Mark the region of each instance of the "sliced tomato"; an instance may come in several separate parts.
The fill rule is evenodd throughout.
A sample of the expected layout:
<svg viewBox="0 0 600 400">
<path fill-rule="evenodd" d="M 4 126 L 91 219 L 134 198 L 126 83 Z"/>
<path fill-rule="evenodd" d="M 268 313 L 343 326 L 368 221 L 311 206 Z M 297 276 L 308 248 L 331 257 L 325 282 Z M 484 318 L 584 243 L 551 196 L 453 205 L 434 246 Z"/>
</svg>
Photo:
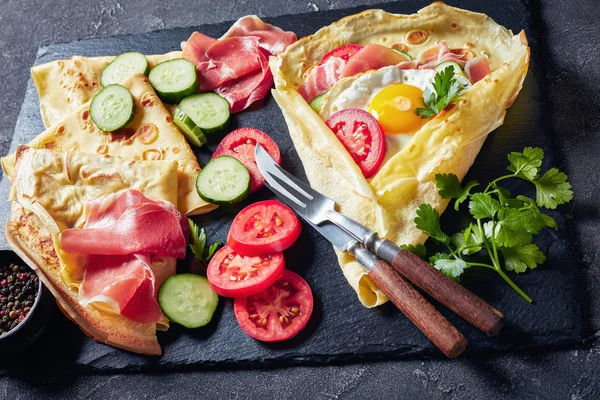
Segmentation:
<svg viewBox="0 0 600 400">
<path fill-rule="evenodd" d="M 250 336 L 258 340 L 269 342 L 274 342 L 286 340 L 294 336 L 305 327 L 311 316 L 314 304 L 312 292 L 308 284 L 302 277 L 286 269 L 281 278 L 265 290 L 257 294 L 243 298 L 236 298 L 234 302 L 234 310 L 235 316 L 241 328 Z"/>
<path fill-rule="evenodd" d="M 265 133 L 255 128 L 244 127 L 235 130 L 226 135 L 214 151 L 212 158 L 225 155 L 234 157 L 243 163 L 248 170 L 251 176 L 251 192 L 255 192 L 263 186 L 264 179 L 257 166 L 254 155 L 255 151 L 256 143 L 260 143 L 276 162 L 279 164 L 281 160 L 280 150 L 276 143 Z"/>
<path fill-rule="evenodd" d="M 228 236 L 227 245 L 240 254 L 248 256 L 261 256 L 283 251 L 292 245 L 300 235 L 301 229 L 301 224 L 294 212 L 288 207 L 275 200 L 268 200 L 252 204 L 243 209 L 233 220 Z"/>
<path fill-rule="evenodd" d="M 327 53 L 322 59 L 319 65 L 324 64 L 329 58 L 333 57 L 337 57 L 341 58 L 346 62 L 362 49 L 365 46 L 354 44 L 348 44 L 339 47 Z"/>
<path fill-rule="evenodd" d="M 386 144 L 384 134 L 376 119 L 366 111 L 359 109 L 345 109 L 337 112 L 330 116 L 326 123 L 348 151 L 360 168 L 366 179 L 375 174 L 383 162 L 386 149 Z"/>
<path fill-rule="evenodd" d="M 262 291 L 273 284 L 276 280 L 282 276 L 285 266 L 284 258 L 282 253 L 275 253 L 263 256 L 251 257 L 243 256 L 236 252 L 228 246 L 225 246 L 214 254 L 207 268 L 207 276 L 210 285 L 216 293 L 222 296 L 229 297 L 246 297 Z"/>
</svg>

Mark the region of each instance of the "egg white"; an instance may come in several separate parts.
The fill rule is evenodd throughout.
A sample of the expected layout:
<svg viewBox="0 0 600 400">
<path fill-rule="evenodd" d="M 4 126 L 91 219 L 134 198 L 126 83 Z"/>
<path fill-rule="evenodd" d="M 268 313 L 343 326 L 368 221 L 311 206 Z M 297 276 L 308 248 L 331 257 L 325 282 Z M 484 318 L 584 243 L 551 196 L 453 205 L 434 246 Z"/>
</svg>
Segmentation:
<svg viewBox="0 0 600 400">
<path fill-rule="evenodd" d="M 432 92 L 434 79 L 437 72 L 432 69 L 417 70 L 419 69 L 402 70 L 394 66 L 388 66 L 380 69 L 367 72 L 357 76 L 350 82 L 347 78 L 334 84 L 323 105 L 320 115 L 325 120 L 335 112 L 346 109 L 361 109 L 367 111 L 374 97 L 382 90 L 388 86 L 401 83 L 415 86 L 424 91 L 429 88 Z M 386 152 L 384 163 L 409 143 L 415 132 L 386 132 Z M 456 74 L 455 78 L 464 90 L 472 85 L 465 75 Z M 339 89 L 334 87 L 340 83 Z"/>
</svg>

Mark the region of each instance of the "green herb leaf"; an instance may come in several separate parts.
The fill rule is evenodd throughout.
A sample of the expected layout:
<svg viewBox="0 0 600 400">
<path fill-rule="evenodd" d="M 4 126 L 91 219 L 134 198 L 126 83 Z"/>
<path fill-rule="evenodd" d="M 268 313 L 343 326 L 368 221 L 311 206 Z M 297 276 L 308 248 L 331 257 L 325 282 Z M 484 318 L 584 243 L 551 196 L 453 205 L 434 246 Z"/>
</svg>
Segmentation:
<svg viewBox="0 0 600 400">
<path fill-rule="evenodd" d="M 505 260 L 505 269 L 519 273 L 525 272 L 528 268 L 533 269 L 544 262 L 546 257 L 539 249 L 537 245 L 533 244 L 529 244 L 510 248 L 500 248 Z"/>
<path fill-rule="evenodd" d="M 462 188 L 458 177 L 454 174 L 436 174 L 435 177 L 439 195 L 443 198 L 456 198 L 454 207 L 457 211 L 461 203 L 467 199 L 470 194 L 471 189 L 479 185 L 478 181 L 471 181 L 467 183 Z"/>
<path fill-rule="evenodd" d="M 483 239 L 479 236 L 474 233 L 474 231 L 477 227 L 471 224 L 462 232 L 456 233 L 450 237 L 453 244 L 457 247 L 457 251 L 464 255 L 471 255 L 479 252 L 482 248 Z"/>
<path fill-rule="evenodd" d="M 464 185 L 462 194 L 457 198 L 454 205 L 454 208 L 457 212 L 459 209 L 459 205 L 463 202 L 471 195 L 470 190 L 479 185 L 480 184 L 476 181 L 469 181 Z"/>
<path fill-rule="evenodd" d="M 428 118 L 439 113 L 459 95 L 461 88 L 454 76 L 454 69 L 451 65 L 445 69 L 437 73 L 434 78 L 433 91 L 428 88 L 425 90 L 423 99 L 426 108 L 416 108 L 415 113 L 423 118 Z"/>
<path fill-rule="evenodd" d="M 423 203 L 417 211 L 417 216 L 414 220 L 417 228 L 429 235 L 433 239 L 441 243 L 446 244 L 450 243 L 450 238 L 441 230 L 439 213 L 431 205 Z"/>
<path fill-rule="evenodd" d="M 458 178 L 455 174 L 436 174 L 435 176 L 436 184 L 440 197 L 445 198 L 457 198 L 461 196 L 463 192 L 460 182 Z"/>
<path fill-rule="evenodd" d="M 567 180 L 568 178 L 566 174 L 555 168 L 550 168 L 543 176 L 537 180 L 533 181 L 536 187 L 536 198 L 538 206 L 554 209 L 559 205 L 569 202 L 573 197 L 573 193 L 571 189 L 571 185 Z"/>
<path fill-rule="evenodd" d="M 531 233 L 524 229 L 524 228 L 528 222 L 528 218 L 526 214 L 516 209 L 504 207 L 498 213 L 498 221 L 495 226 L 496 226 L 494 237 L 499 246 L 508 247 L 513 247 L 526 244 L 531 243 L 533 237 Z"/>
<path fill-rule="evenodd" d="M 439 259 L 434 262 L 434 267 L 439 270 L 447 276 L 452 278 L 456 278 L 460 276 L 464 271 L 467 267 L 466 262 L 461 259 Z"/>
<path fill-rule="evenodd" d="M 494 217 L 496 213 L 500 208 L 499 202 L 488 195 L 481 193 L 478 193 L 471 195 L 471 200 L 469 203 L 469 209 L 472 216 L 477 219 L 484 219 L 488 218 L 490 219 Z"/>
<path fill-rule="evenodd" d="M 441 252 L 439 252 L 434 254 L 429 258 L 429 260 L 430 264 L 435 265 L 435 264 L 438 260 L 449 259 L 452 257 L 449 254 Z"/>
<path fill-rule="evenodd" d="M 411 244 L 404 244 L 399 247 L 405 250 L 409 251 L 414 254 L 423 259 L 426 259 L 426 247 L 422 244 L 417 244 L 416 246 Z"/>
<path fill-rule="evenodd" d="M 538 148 L 526 147 L 522 153 L 516 152 L 512 152 L 507 156 L 510 162 L 509 171 L 522 175 L 531 180 L 536 179 L 544 157 L 544 153 L 542 149 Z"/>
<path fill-rule="evenodd" d="M 218 248 L 220 243 L 215 243 L 211 244 L 207 249 L 206 246 L 206 242 L 207 238 L 204 229 L 200 229 L 192 220 L 188 218 L 188 223 L 190 227 L 190 241 L 189 246 L 197 261 L 205 266 L 210 260 Z"/>
</svg>

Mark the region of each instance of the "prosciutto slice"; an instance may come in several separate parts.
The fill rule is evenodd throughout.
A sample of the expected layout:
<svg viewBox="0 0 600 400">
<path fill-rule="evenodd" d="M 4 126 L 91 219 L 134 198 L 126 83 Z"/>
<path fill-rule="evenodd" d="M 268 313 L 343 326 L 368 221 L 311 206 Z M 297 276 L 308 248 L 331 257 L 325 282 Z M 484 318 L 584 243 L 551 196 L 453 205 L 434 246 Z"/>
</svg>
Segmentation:
<svg viewBox="0 0 600 400">
<path fill-rule="evenodd" d="M 114 311 L 136 322 L 145 323 L 161 322 L 164 318 L 156 301 L 157 291 L 163 281 L 175 272 L 175 263 L 173 257 L 184 258 L 189 227 L 186 217 L 180 214 L 171 203 L 162 201 L 157 202 L 149 199 L 137 190 L 128 190 L 86 203 L 85 210 L 86 221 L 82 229 L 70 229 L 62 232 L 58 240 L 63 251 L 89 255 L 87 264 L 79 291 L 79 302 L 85 306 L 92 303 L 101 303 Z"/>
<path fill-rule="evenodd" d="M 156 203 L 139 203 L 129 208 L 115 220 L 112 225 L 100 228 L 67 229 L 60 234 L 60 245 L 63 250 L 70 253 L 105 255 L 124 255 L 138 253 L 151 254 L 170 257 L 185 258 L 186 248 L 186 241 L 179 222 L 175 214 Z"/>
<path fill-rule="evenodd" d="M 152 323 L 160 321 L 163 316 L 155 296 L 155 281 L 153 272 L 149 265 L 150 261 L 149 256 L 131 254 L 122 256 L 106 256 L 90 255 L 84 277 L 79 289 L 79 301 L 84 307 L 96 302 L 105 304 L 113 311 L 139 323 Z"/>
<path fill-rule="evenodd" d="M 419 69 L 434 69 L 439 63 L 450 61 L 458 63 L 462 67 L 466 65 L 465 54 L 461 54 L 450 50 L 447 44 L 443 39 L 436 46 L 422 52 L 418 57 Z"/>
<path fill-rule="evenodd" d="M 465 68 L 465 72 L 468 76 L 470 80 L 473 84 L 484 78 L 484 77 L 490 73 L 489 59 L 485 56 L 478 56 L 466 63 Z"/>
<path fill-rule="evenodd" d="M 338 57 L 331 57 L 324 63 L 313 68 L 305 82 L 298 89 L 299 94 L 308 102 L 325 92 L 336 82 L 339 80 L 342 71 L 346 65 L 346 61 Z"/>
<path fill-rule="evenodd" d="M 218 94 L 223 97 L 229 102 L 232 114 L 241 111 L 249 107 L 253 103 L 264 98 L 273 84 L 274 80 L 268 65 L 268 58 L 269 54 L 261 48 L 259 50 L 259 58 L 262 68 L 251 73 L 242 76 L 235 80 L 227 82 L 213 90 Z"/>
<path fill-rule="evenodd" d="M 227 99 L 230 105 L 231 112 L 237 112 L 246 108 L 256 101 L 264 98 L 273 83 L 273 78 L 268 65 L 268 56 L 280 54 L 285 48 L 296 40 L 296 35 L 292 32 L 288 32 L 264 22 L 255 16 L 247 16 L 238 20 L 222 38 L 216 40 L 196 32 L 183 44 L 183 56 L 196 65 L 200 82 L 200 91 L 214 91 Z"/>
<path fill-rule="evenodd" d="M 200 91 L 211 91 L 229 81 L 237 79 L 247 74 L 263 70 L 261 60 L 261 53 L 259 50 L 259 43 L 260 39 L 257 37 L 234 37 L 216 41 L 205 53 L 207 60 L 196 65 L 199 74 L 200 84 Z"/>
<path fill-rule="evenodd" d="M 266 23 L 256 16 L 252 15 L 243 17 L 236 21 L 228 31 L 222 38 L 255 36 L 259 38 L 260 47 L 266 50 L 273 55 L 277 55 L 285 50 L 288 46 L 296 41 L 297 37 L 295 33 L 290 31 L 285 31 L 278 27 Z"/>
<path fill-rule="evenodd" d="M 406 57 L 384 46 L 372 43 L 367 45 L 352 57 L 346 65 L 340 75 L 340 79 L 346 77 L 355 75 L 359 73 L 365 72 L 370 70 L 379 69 L 386 66 L 395 65 L 407 61 Z"/>
<path fill-rule="evenodd" d="M 217 41 L 216 39 L 210 37 L 198 32 L 194 32 L 190 37 L 182 49 L 182 56 L 196 65 L 198 65 L 202 62 L 207 61 L 207 58 L 205 54 L 209 47 Z"/>
</svg>

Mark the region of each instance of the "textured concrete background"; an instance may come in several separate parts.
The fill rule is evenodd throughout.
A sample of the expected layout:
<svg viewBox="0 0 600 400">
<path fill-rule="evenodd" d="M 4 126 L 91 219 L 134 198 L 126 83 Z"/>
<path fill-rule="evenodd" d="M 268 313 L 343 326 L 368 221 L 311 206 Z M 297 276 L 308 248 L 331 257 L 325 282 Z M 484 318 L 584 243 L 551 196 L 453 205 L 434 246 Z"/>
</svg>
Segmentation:
<svg viewBox="0 0 600 400">
<path fill-rule="evenodd" d="M 566 211 L 575 254 L 584 311 L 586 343 L 577 348 L 465 358 L 452 361 L 420 360 L 322 367 L 305 367 L 269 370 L 192 372 L 157 375 L 64 376 L 57 370 L 56 375 L 43 377 L 23 376 L 0 378 L 0 399 L 83 398 L 259 398 L 413 398 L 508 399 L 515 398 L 565 399 L 595 399 L 600 397 L 600 345 L 595 341 L 600 324 L 600 273 L 596 265 L 599 256 L 600 210 L 597 198 L 600 194 L 597 178 L 600 167 L 598 153 L 600 138 L 600 93 L 597 89 L 600 81 L 599 8 L 594 0 L 549 0 L 539 4 L 536 0 L 530 3 L 544 58 L 546 94 L 551 97 L 553 106 L 547 111 L 555 132 L 555 144 L 561 167 L 568 172 L 576 194 L 574 203 Z M 315 0 L 311 2 L 288 0 L 189 1 L 128 0 L 65 1 L 0 0 L 0 94 L 4 108 L 0 116 L 0 150 L 5 154 L 23 98 L 31 64 L 40 45 L 82 39 L 233 20 L 250 13 L 272 16 L 379 3 L 378 0 Z"/>
</svg>

